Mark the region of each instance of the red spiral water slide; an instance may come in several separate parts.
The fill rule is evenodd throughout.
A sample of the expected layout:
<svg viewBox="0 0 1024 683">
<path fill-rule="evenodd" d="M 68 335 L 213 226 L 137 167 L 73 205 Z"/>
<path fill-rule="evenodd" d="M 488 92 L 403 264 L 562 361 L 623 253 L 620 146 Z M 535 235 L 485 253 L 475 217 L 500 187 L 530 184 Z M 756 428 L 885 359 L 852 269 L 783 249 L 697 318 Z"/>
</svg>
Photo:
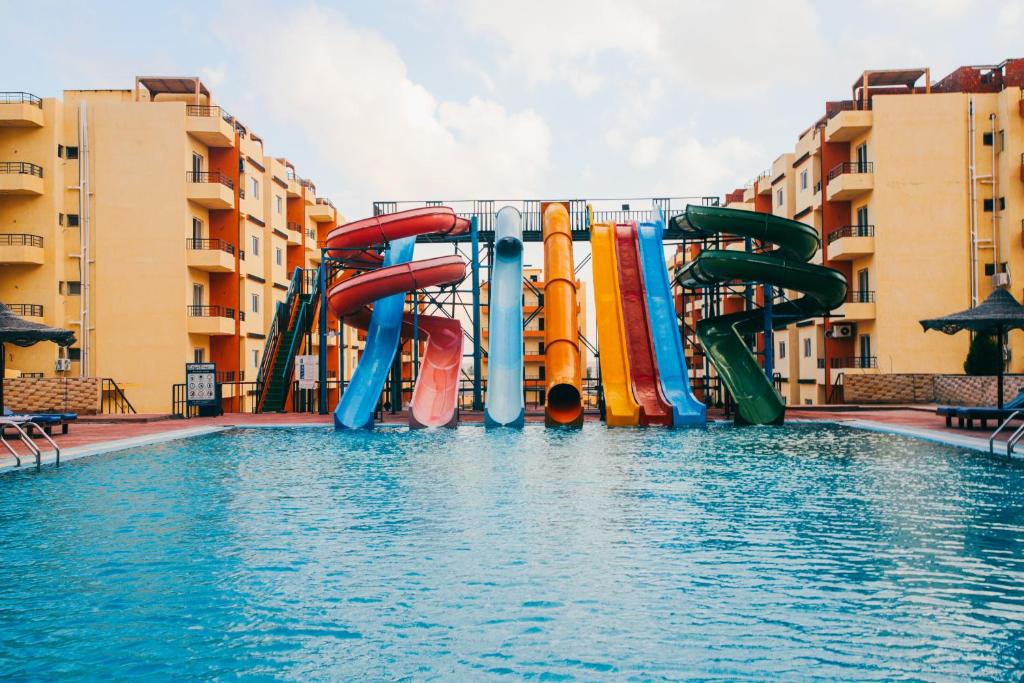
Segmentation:
<svg viewBox="0 0 1024 683">
<path fill-rule="evenodd" d="M 409 420 L 412 427 L 454 426 L 457 418 L 458 377 L 462 356 L 463 333 L 460 321 L 445 317 L 421 315 L 417 321 L 420 329 L 427 339 L 418 379 L 413 392 Z M 435 286 L 454 284 L 466 277 L 466 263 L 461 257 L 452 255 L 400 264 L 354 275 L 330 288 L 327 294 L 330 309 L 346 322 L 364 330 L 368 329 L 372 311 L 370 303 L 394 294 Z M 470 221 L 457 217 L 450 207 L 427 207 L 373 217 L 345 224 L 328 233 L 326 244 L 332 257 L 347 259 L 360 266 L 379 266 L 383 259 L 374 249 L 395 240 L 427 234 L 459 235 L 470 229 Z M 402 320 L 401 335 L 403 340 L 413 338 L 413 315 L 407 312 Z"/>
</svg>

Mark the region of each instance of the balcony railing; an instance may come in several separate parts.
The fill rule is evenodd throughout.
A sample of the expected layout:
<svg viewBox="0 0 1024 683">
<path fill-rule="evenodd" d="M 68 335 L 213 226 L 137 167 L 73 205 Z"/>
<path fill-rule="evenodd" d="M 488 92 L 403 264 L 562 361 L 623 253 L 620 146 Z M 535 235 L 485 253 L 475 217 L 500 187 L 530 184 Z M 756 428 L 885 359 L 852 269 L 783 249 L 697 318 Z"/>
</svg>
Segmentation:
<svg viewBox="0 0 1024 683">
<path fill-rule="evenodd" d="M 232 255 L 235 253 L 234 245 L 224 240 L 217 238 L 187 238 L 187 248 L 193 250 L 220 250 Z"/>
<path fill-rule="evenodd" d="M 0 173 L 7 174 L 23 174 L 32 175 L 43 178 L 43 170 L 41 166 L 30 162 L 12 161 L 0 162 Z"/>
<path fill-rule="evenodd" d="M 330 206 L 332 209 L 335 208 L 332 202 L 327 198 L 320 197 L 316 199 L 316 203 L 322 205 Z"/>
<path fill-rule="evenodd" d="M 814 185 L 813 193 L 816 194 L 820 194 L 822 189 L 822 183 L 819 179 Z"/>
<path fill-rule="evenodd" d="M 306 232 L 307 237 L 313 240 L 316 240 L 316 234 L 315 230 L 311 229 L 307 229 Z"/>
<path fill-rule="evenodd" d="M 187 309 L 189 317 L 220 317 L 234 319 L 236 311 L 232 308 L 219 305 L 188 305 Z"/>
<path fill-rule="evenodd" d="M 286 178 L 291 181 L 296 181 L 300 180 L 299 176 L 296 173 L 294 169 L 290 167 L 286 167 Z"/>
<path fill-rule="evenodd" d="M 39 97 L 27 92 L 0 92 L 0 104 L 27 104 L 42 108 L 42 101 Z"/>
<path fill-rule="evenodd" d="M 869 224 L 867 225 L 849 225 L 843 226 L 829 233 L 827 240 L 829 244 L 846 237 L 873 237 L 875 233 L 874 225 Z"/>
<path fill-rule="evenodd" d="M 848 292 L 846 303 L 871 303 L 875 302 L 875 292 L 871 290 L 855 290 Z"/>
<path fill-rule="evenodd" d="M 853 356 L 851 357 L 835 357 L 831 359 L 831 367 L 834 369 L 877 369 L 877 356 Z"/>
<path fill-rule="evenodd" d="M 19 233 L 9 233 L 5 234 L 0 234 L 0 246 L 18 246 L 43 247 L 43 237 L 38 235 Z"/>
<path fill-rule="evenodd" d="M 10 310 L 17 315 L 24 317 L 43 317 L 44 312 L 43 305 L 37 304 L 7 304 Z"/>
<path fill-rule="evenodd" d="M 287 230 L 296 232 L 300 233 L 303 232 L 303 227 L 300 223 L 294 222 L 288 222 L 287 225 Z"/>
<path fill-rule="evenodd" d="M 830 170 L 828 174 L 828 179 L 833 180 L 841 175 L 848 174 L 873 173 L 873 162 L 844 162 L 837 165 Z"/>
<path fill-rule="evenodd" d="M 187 180 L 191 183 L 219 183 L 229 188 L 234 189 L 234 184 L 230 177 L 218 171 L 207 171 L 201 172 L 191 171 L 187 173 Z"/>
<path fill-rule="evenodd" d="M 220 117 L 225 121 L 229 123 L 234 123 L 234 117 L 218 106 L 196 105 L 186 105 L 186 115 L 198 117 Z"/>
</svg>

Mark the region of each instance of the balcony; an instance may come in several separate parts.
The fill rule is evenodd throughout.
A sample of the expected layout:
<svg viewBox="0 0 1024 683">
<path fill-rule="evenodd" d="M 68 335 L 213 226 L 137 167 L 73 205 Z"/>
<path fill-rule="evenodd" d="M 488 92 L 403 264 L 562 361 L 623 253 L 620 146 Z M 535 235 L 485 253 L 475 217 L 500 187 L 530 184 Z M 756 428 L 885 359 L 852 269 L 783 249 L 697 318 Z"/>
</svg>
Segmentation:
<svg viewBox="0 0 1024 683">
<path fill-rule="evenodd" d="M 0 195 L 40 196 L 44 193 L 43 168 L 34 163 L 17 161 L 0 162 Z"/>
<path fill-rule="evenodd" d="M 292 222 L 287 224 L 286 228 L 287 240 L 287 244 L 291 246 L 302 245 L 302 236 L 303 228 L 301 224 Z"/>
<path fill-rule="evenodd" d="M 21 233 L 8 233 L 0 235 L 0 264 L 9 265 L 42 265 L 44 261 L 43 236 Z"/>
<path fill-rule="evenodd" d="M 301 179 L 298 177 L 293 168 L 289 166 L 286 171 L 287 187 L 287 194 L 288 198 L 298 198 L 302 196 L 301 187 Z"/>
<path fill-rule="evenodd" d="M 825 138 L 828 143 L 841 142 L 847 142 L 867 132 L 873 124 L 873 112 L 869 110 L 857 110 L 852 108 L 840 111 L 828 120 L 825 131 Z"/>
<path fill-rule="evenodd" d="M 40 323 L 44 323 L 44 309 L 42 305 L 38 304 L 6 304 L 12 313 L 29 321 Z"/>
<path fill-rule="evenodd" d="M 233 308 L 216 305 L 188 305 L 187 309 L 188 321 L 188 334 L 196 334 L 218 336 L 227 336 L 235 334 L 235 312 Z"/>
<path fill-rule="evenodd" d="M 45 124 L 41 98 L 29 93 L 21 92 L 0 92 L 0 127 L 41 127 Z"/>
<path fill-rule="evenodd" d="M 210 147 L 234 147 L 235 136 L 234 118 L 218 106 L 186 105 L 186 130 L 188 134 Z"/>
<path fill-rule="evenodd" d="M 187 263 L 188 267 L 208 272 L 216 272 L 220 273 L 235 272 L 235 249 L 232 244 L 220 239 L 210 239 L 188 238 L 187 243 Z"/>
<path fill-rule="evenodd" d="M 873 172 L 873 162 L 846 162 L 838 164 L 828 172 L 827 197 L 828 201 L 847 201 L 872 191 L 874 179 Z"/>
<path fill-rule="evenodd" d="M 847 225 L 828 233 L 828 255 L 830 260 L 849 261 L 859 257 L 874 254 L 874 225 Z"/>
<path fill-rule="evenodd" d="M 834 311 L 834 315 L 841 317 L 845 320 L 853 322 L 874 320 L 875 316 L 875 295 L 874 291 L 849 291 L 846 301 L 838 308 Z"/>
<path fill-rule="evenodd" d="M 315 203 L 309 208 L 309 215 L 310 219 L 316 222 L 331 222 L 335 220 L 335 208 L 328 199 L 322 198 L 318 198 Z"/>
<path fill-rule="evenodd" d="M 315 204 L 316 198 L 316 190 L 315 186 L 311 181 L 303 179 L 299 181 L 300 186 L 304 191 L 304 202 L 309 205 Z"/>
<path fill-rule="evenodd" d="M 188 200 L 210 209 L 233 209 L 235 205 L 235 196 L 233 180 L 218 171 L 204 172 L 193 172 L 187 172 L 187 196 Z"/>
</svg>

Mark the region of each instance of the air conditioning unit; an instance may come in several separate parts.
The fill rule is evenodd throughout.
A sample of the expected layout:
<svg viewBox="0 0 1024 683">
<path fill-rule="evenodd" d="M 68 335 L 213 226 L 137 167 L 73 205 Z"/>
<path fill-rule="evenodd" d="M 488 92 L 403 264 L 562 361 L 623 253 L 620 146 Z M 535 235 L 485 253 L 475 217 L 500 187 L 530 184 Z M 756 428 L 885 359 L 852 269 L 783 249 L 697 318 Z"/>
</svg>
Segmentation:
<svg viewBox="0 0 1024 683">
<path fill-rule="evenodd" d="M 55 364 L 55 372 L 67 372 L 71 370 L 71 362 L 70 358 L 57 358 Z"/>
<path fill-rule="evenodd" d="M 999 272 L 992 275 L 992 283 L 994 287 L 1005 287 L 1009 286 L 1010 282 L 1010 278 L 1009 273 L 1005 272 Z"/>
<path fill-rule="evenodd" d="M 831 327 L 832 338 L 839 339 L 852 338 L 855 334 L 855 326 L 852 324 L 836 324 Z"/>
</svg>

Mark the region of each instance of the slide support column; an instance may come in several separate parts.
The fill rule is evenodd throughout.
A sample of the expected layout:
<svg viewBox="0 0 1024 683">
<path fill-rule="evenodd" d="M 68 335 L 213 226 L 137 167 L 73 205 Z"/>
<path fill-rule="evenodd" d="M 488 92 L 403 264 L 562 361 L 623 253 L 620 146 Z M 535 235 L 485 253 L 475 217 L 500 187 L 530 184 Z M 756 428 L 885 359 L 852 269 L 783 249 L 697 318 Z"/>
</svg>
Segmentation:
<svg viewBox="0 0 1024 683">
<path fill-rule="evenodd" d="M 483 410 L 482 395 L 482 380 L 481 376 L 482 366 L 480 285 L 479 238 L 479 218 L 475 214 L 471 220 L 471 275 L 473 310 L 473 367 L 474 371 L 473 382 L 473 410 L 478 411 Z"/>
<path fill-rule="evenodd" d="M 327 276 L 326 278 L 327 262 L 322 250 L 321 264 L 317 273 L 319 281 L 318 285 L 320 294 L 318 368 L 318 414 L 327 415 L 329 411 L 327 405 L 328 400 L 327 379 L 327 320 L 328 312 L 326 290 Z"/>
</svg>

